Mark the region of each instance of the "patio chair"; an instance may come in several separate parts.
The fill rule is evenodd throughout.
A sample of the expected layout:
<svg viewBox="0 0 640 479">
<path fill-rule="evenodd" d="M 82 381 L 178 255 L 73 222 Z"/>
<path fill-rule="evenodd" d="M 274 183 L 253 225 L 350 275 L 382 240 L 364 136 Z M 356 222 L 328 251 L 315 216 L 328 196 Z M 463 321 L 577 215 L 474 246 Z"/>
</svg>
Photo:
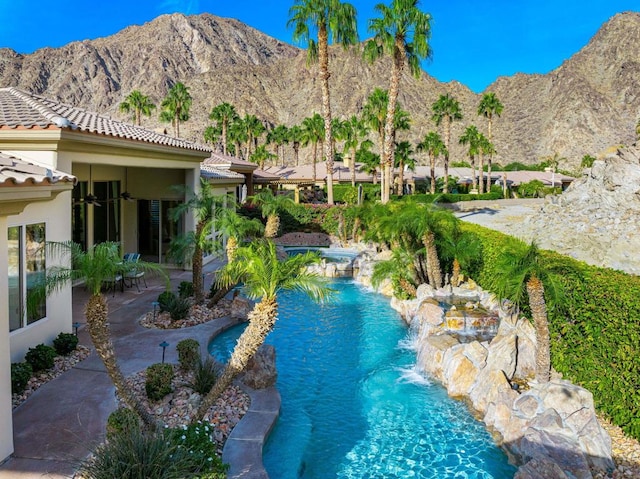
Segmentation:
<svg viewBox="0 0 640 479">
<path fill-rule="evenodd" d="M 127 253 L 124 258 L 124 262 L 128 267 L 128 268 L 124 275 L 124 282 L 129 281 L 128 287 L 132 287 L 135 283 L 138 293 L 139 291 L 140 293 L 139 282 L 142 278 L 146 289 L 148 287 L 146 283 L 145 272 L 138 269 L 136 265 L 140 258 L 140 253 Z"/>
</svg>

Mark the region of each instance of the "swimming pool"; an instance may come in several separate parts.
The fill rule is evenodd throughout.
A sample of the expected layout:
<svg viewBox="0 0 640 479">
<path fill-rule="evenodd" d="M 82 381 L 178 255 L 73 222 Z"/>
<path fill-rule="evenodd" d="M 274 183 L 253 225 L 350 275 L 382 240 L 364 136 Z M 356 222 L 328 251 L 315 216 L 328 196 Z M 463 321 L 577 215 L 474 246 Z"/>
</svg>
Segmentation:
<svg viewBox="0 0 640 479">
<path fill-rule="evenodd" d="M 450 398 L 442 386 L 432 383 L 414 370 L 415 353 L 411 336 L 404 322 L 390 307 L 388 299 L 370 292 L 349 280 L 339 280 L 332 283 L 337 292 L 332 304 L 316 305 L 301 293 L 285 293 L 280 296 L 279 319 L 267 342 L 276 346 L 278 377 L 277 387 L 282 397 L 281 415 L 265 446 L 264 462 L 271 479 L 390 478 L 511 478 L 516 472 L 480 422 L 476 421 L 463 404 Z M 241 331 L 240 326 L 224 333 L 210 344 L 210 352 L 219 359 L 226 361 Z"/>
</svg>

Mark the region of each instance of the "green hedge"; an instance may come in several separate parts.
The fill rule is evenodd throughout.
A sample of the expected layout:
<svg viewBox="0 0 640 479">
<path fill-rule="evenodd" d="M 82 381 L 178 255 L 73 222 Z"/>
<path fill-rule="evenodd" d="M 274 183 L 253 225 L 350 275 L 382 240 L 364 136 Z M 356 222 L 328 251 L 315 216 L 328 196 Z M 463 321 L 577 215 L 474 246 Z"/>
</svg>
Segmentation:
<svg viewBox="0 0 640 479">
<path fill-rule="evenodd" d="M 341 203 L 347 202 L 351 204 L 355 203 L 352 201 L 354 194 L 355 189 L 355 198 L 357 202 L 357 190 L 358 186 L 353 187 L 350 185 L 341 185 L 333 185 L 334 198 L 334 202 Z M 362 183 L 364 199 L 366 201 L 373 201 L 380 198 L 380 184 L 368 184 Z"/>
<path fill-rule="evenodd" d="M 451 193 L 445 194 L 421 194 L 397 196 L 392 196 L 392 200 L 405 201 L 415 201 L 421 203 L 432 203 L 436 200 L 440 203 L 454 203 L 464 201 L 487 200 L 493 200 L 502 199 L 502 193 L 492 192 L 493 193 L 475 194 L 455 194 Z"/>
<path fill-rule="evenodd" d="M 596 408 L 605 414 L 631 436 L 640 440 L 640 355 L 638 351 L 640 343 L 640 277 L 605 268 L 594 267 L 551 251 L 542 251 L 543 260 L 553 267 L 564 271 L 563 279 L 566 297 L 565 312 L 561 315 L 551 311 L 549 318 L 551 337 L 551 359 L 553 367 L 568 379 L 592 391 Z M 496 273 L 494 260 L 517 239 L 476 225 L 464 223 L 463 228 L 476 234 L 483 244 L 483 260 L 472 275 L 481 286 L 490 290 Z"/>
</svg>

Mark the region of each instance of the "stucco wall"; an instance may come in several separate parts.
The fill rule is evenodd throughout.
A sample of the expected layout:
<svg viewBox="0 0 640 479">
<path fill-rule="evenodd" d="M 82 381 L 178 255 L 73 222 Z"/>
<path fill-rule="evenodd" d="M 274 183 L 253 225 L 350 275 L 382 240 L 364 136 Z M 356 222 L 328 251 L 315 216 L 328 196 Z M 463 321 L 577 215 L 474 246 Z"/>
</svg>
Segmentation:
<svg viewBox="0 0 640 479">
<path fill-rule="evenodd" d="M 10 367 L 10 352 L 8 308 L 8 276 L 5 274 L 0 274 L 0 385 L 0 461 L 9 456 L 13 451 L 13 436 Z M 8 269 L 8 262 L 7 255 L 8 247 L 7 234 L 0 234 L 0 272 L 6 272 Z M 0 232 L 7 232 L 7 225 L 6 218 L 0 216 Z"/>
</svg>

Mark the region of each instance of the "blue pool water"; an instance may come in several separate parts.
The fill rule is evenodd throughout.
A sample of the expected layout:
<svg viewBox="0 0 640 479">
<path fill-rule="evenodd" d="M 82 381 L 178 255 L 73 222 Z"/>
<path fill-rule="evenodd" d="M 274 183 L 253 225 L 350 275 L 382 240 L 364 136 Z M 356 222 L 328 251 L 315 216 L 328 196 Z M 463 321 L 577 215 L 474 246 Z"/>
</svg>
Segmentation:
<svg viewBox="0 0 640 479">
<path fill-rule="evenodd" d="M 264 462 L 271 479 L 331 479 L 452 478 L 497 479 L 512 478 L 515 471 L 480 422 L 476 421 L 462 403 L 449 398 L 442 386 L 431 382 L 414 370 L 415 355 L 408 329 L 397 313 L 390 308 L 388 299 L 369 292 L 350 281 L 340 280 L 332 284 L 337 291 L 331 304 L 317 305 L 301 293 L 286 293 L 279 295 L 279 319 L 267 342 L 276 348 L 278 379 L 277 385 L 282 397 L 281 416 L 265 447 Z M 210 352 L 219 359 L 226 361 L 242 328 L 237 327 L 216 338 L 210 345 Z"/>
</svg>

